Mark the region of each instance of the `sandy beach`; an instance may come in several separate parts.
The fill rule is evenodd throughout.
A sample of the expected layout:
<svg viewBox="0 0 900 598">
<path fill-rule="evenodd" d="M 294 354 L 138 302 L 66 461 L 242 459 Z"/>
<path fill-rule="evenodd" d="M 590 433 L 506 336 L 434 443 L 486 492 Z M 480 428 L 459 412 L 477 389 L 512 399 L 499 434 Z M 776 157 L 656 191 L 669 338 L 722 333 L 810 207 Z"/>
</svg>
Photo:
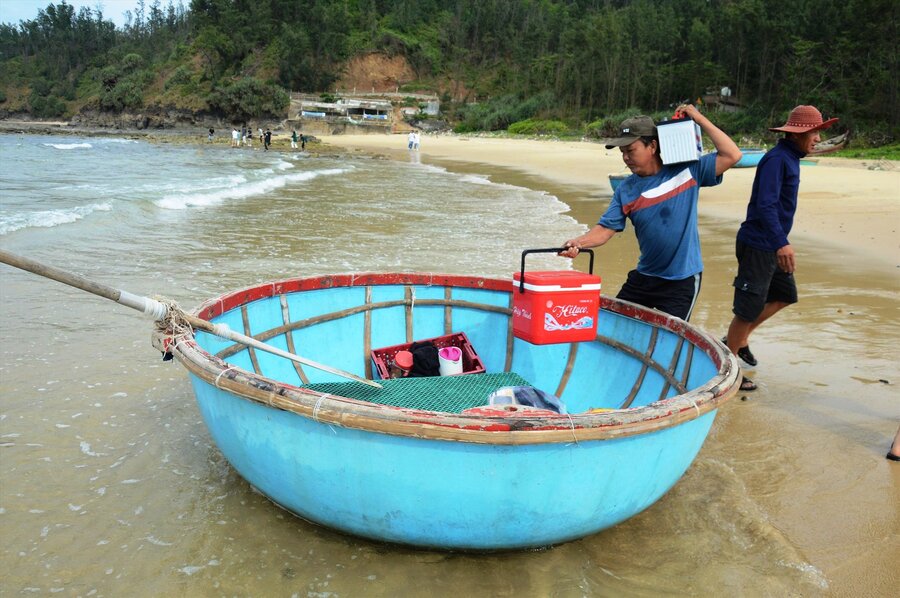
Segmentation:
<svg viewBox="0 0 900 598">
<path fill-rule="evenodd" d="M 812 237 L 839 248 L 896 269 L 900 265 L 900 162 L 855 160 L 821 157 L 815 166 L 804 167 L 801 174 L 800 204 L 792 238 Z M 494 166 L 516 170 L 562 185 L 602 193 L 609 191 L 608 174 L 626 172 L 618 149 L 606 150 L 602 144 L 591 142 L 547 141 L 436 135 L 422 137 L 420 157 Z M 730 169 L 721 185 L 706 189 L 701 193 L 700 214 L 730 222 L 737 228 L 744 216 L 755 169 Z M 406 138 L 402 135 L 344 135 L 323 137 L 321 141 L 333 146 L 383 154 L 406 160 Z"/>
</svg>

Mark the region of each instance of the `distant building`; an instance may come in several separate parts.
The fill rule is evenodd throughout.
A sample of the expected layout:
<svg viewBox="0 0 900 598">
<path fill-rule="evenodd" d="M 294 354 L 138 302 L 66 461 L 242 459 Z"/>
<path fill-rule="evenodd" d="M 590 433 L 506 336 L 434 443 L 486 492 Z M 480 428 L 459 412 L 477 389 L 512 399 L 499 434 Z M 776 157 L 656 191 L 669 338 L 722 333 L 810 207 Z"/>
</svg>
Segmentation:
<svg viewBox="0 0 900 598">
<path fill-rule="evenodd" d="M 736 112 L 742 109 L 742 105 L 740 101 L 728 86 L 707 88 L 702 98 L 703 104 L 712 109 L 727 112 Z"/>
<path fill-rule="evenodd" d="M 338 134 L 346 132 L 361 133 L 383 133 L 394 132 L 398 126 L 403 126 L 402 115 L 414 115 L 420 112 L 433 116 L 439 115 L 440 103 L 436 96 L 413 96 L 422 100 L 420 106 L 412 107 L 395 108 L 394 103 L 399 103 L 409 98 L 410 94 L 395 93 L 373 94 L 360 93 L 337 97 L 331 102 L 323 101 L 322 95 L 291 93 L 288 121 L 302 131 L 323 134 Z"/>
<path fill-rule="evenodd" d="M 333 102 L 326 102 L 319 100 L 302 99 L 299 103 L 299 107 L 295 108 L 296 116 L 301 117 L 315 118 L 342 119 L 350 121 L 389 121 L 393 109 L 390 101 L 364 100 L 340 98 Z"/>
</svg>

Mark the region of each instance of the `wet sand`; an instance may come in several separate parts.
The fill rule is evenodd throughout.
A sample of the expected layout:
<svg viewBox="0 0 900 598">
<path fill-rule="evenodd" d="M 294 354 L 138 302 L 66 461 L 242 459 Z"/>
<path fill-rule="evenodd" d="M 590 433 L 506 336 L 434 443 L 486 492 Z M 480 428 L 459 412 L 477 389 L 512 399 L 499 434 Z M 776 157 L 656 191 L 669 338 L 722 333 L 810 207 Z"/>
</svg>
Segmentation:
<svg viewBox="0 0 900 598">
<path fill-rule="evenodd" d="M 698 508 L 710 509 L 710 516 L 733 520 L 736 529 L 749 528 L 745 541 L 763 537 L 784 551 L 771 557 L 777 564 L 789 553 L 812 565 L 809 575 L 816 590 L 797 588 L 797 595 L 892 596 L 900 580 L 900 466 L 883 458 L 900 423 L 900 362 L 896 357 L 900 285 L 900 169 L 899 163 L 820 158 L 815 166 L 802 167 L 799 211 L 791 239 L 797 251 L 801 301 L 759 328 L 751 344 L 761 365 L 747 372 L 759 382 L 760 390 L 742 395 L 723 408 L 695 467 L 704 471 L 682 491 L 695 492 Z M 404 136 L 341 136 L 322 139 L 330 145 L 406 161 L 438 164 L 457 171 L 488 173 L 493 181 L 519 184 L 554 193 L 571 207 L 572 216 L 587 227 L 595 223 L 611 196 L 607 175 L 624 171 L 619 153 L 591 143 L 424 136 L 419 154 L 407 152 Z M 701 190 L 700 226 L 706 266 L 700 300 L 692 322 L 723 335 L 731 316 L 731 284 L 736 266 L 733 251 L 734 235 L 744 214 L 755 169 L 731 169 L 720 186 Z M 627 231 L 597 251 L 605 292 L 615 293 L 637 257 L 636 241 Z M 742 549 L 738 546 L 708 547 L 713 554 Z M 501 234 L 520 234 L 526 244 L 527 231 L 497 231 Z M 755 589 L 764 593 L 764 581 Z"/>
<path fill-rule="evenodd" d="M 799 210 L 792 238 L 809 237 L 882 262 L 894 269 L 900 264 L 900 162 L 854 160 L 822 157 L 817 159 L 817 166 L 803 167 Z M 608 150 L 598 143 L 543 141 L 455 136 L 424 136 L 419 153 L 422 160 L 435 159 L 503 167 L 545 179 L 559 185 L 582 188 L 587 195 L 608 190 L 608 174 L 626 172 L 618 149 Z M 755 168 L 729 170 L 722 185 L 704 190 L 701 196 L 700 215 L 740 223 L 744 215 Z M 408 160 L 404 135 L 344 135 L 323 137 L 321 141 L 334 146 L 379 153 L 398 159 Z"/>
</svg>

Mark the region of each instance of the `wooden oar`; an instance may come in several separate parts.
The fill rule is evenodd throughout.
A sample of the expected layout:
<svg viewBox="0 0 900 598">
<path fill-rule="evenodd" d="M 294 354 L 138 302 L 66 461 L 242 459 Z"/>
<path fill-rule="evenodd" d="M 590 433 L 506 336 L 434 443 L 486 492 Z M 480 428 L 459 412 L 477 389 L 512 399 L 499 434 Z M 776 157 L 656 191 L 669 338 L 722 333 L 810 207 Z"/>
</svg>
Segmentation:
<svg viewBox="0 0 900 598">
<path fill-rule="evenodd" d="M 0 249 L 0 262 L 68 285 L 111 300 L 123 305 L 140 311 L 158 321 L 165 319 L 168 313 L 168 306 L 153 299 L 136 295 L 95 282 L 83 277 Z M 299 363 L 378 388 L 383 388 L 378 383 L 339 369 L 290 353 L 234 331 L 223 324 L 215 324 L 179 310 L 179 315 L 194 328 L 202 330 L 223 338 L 286 358 Z"/>
</svg>

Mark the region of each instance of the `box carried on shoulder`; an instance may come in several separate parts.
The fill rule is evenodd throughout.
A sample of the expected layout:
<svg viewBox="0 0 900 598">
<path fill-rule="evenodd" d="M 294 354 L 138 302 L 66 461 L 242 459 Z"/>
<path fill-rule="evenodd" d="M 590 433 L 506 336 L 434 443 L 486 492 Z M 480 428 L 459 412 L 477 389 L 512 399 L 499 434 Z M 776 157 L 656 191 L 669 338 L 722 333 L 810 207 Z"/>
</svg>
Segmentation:
<svg viewBox="0 0 900 598">
<path fill-rule="evenodd" d="M 703 150 L 702 145 L 701 129 L 691 118 L 657 122 L 657 129 L 660 145 L 660 155 L 664 165 L 696 161 L 700 159 Z"/>
</svg>

